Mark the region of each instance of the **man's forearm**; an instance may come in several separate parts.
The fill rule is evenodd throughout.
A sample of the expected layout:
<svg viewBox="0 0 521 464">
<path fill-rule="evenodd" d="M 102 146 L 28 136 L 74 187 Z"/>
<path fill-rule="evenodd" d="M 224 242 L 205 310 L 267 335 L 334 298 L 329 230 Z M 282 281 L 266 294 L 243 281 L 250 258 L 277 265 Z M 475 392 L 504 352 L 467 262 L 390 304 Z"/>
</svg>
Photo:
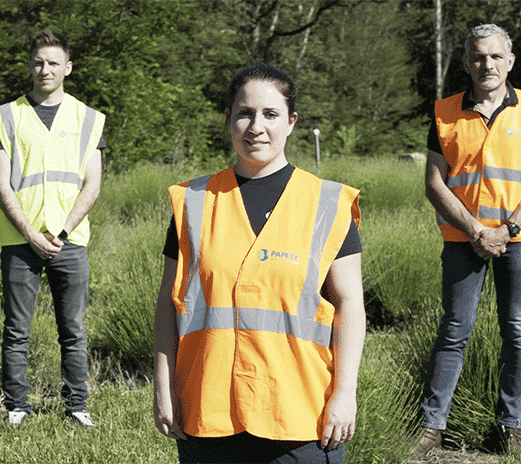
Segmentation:
<svg viewBox="0 0 521 464">
<path fill-rule="evenodd" d="M 425 192 L 428 199 L 440 215 L 452 226 L 468 235 L 472 242 L 477 240 L 484 227 L 477 219 L 472 216 L 465 206 L 447 186 L 446 181 L 448 165 L 443 155 L 429 150 L 427 158 Z"/>
<path fill-rule="evenodd" d="M 20 233 L 26 241 L 31 242 L 34 235 L 37 233 L 27 219 L 15 194 L 10 186 L 0 185 L 0 206 L 7 218 Z"/>
<path fill-rule="evenodd" d="M 473 217 L 460 200 L 449 190 L 445 191 L 439 188 L 431 188 L 427 187 L 426 192 L 426 196 L 436 210 L 438 214 L 442 216 L 444 220 L 452 226 L 468 235 L 471 241 L 477 240 L 481 231 L 485 227 L 474 217 Z"/>
<path fill-rule="evenodd" d="M 100 150 L 96 150 L 92 157 L 87 163 L 84 184 L 73 206 L 66 219 L 65 224 L 61 227 L 68 233 L 72 232 L 76 227 L 86 216 L 94 204 L 100 193 L 101 173 L 101 154 Z"/>
<path fill-rule="evenodd" d="M 72 232 L 76 227 L 86 216 L 94 204 L 99 194 L 99 187 L 90 188 L 86 185 L 77 198 L 73 207 L 67 217 L 64 226 L 63 224 L 63 229 L 68 233 Z"/>
</svg>

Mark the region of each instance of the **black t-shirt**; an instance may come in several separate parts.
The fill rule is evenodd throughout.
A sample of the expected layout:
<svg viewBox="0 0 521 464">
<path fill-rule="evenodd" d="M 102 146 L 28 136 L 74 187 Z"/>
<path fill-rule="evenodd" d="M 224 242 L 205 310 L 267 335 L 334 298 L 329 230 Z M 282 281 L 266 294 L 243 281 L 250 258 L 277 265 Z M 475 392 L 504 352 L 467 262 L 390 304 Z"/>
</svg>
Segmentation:
<svg viewBox="0 0 521 464">
<path fill-rule="evenodd" d="M 288 163 L 284 168 L 266 177 L 253 179 L 245 178 L 235 174 L 245 207 L 252 229 L 257 237 L 284 190 L 295 169 L 296 168 Z M 360 237 L 353 218 L 351 224 L 349 231 L 339 252 L 336 259 L 362 251 Z M 178 256 L 179 246 L 174 216 L 172 216 L 167 233 L 166 242 L 162 253 L 169 258 L 177 260 Z"/>
<path fill-rule="evenodd" d="M 57 105 L 47 106 L 39 104 L 35 101 L 28 95 L 26 95 L 26 98 L 48 130 L 51 130 L 52 124 L 59 108 L 61 103 Z M 103 134 L 102 134 L 97 148 L 101 150 L 102 149 L 106 148 L 106 144 L 104 140 Z M 0 149 L 3 149 L 1 142 L 0 143 Z"/>
</svg>

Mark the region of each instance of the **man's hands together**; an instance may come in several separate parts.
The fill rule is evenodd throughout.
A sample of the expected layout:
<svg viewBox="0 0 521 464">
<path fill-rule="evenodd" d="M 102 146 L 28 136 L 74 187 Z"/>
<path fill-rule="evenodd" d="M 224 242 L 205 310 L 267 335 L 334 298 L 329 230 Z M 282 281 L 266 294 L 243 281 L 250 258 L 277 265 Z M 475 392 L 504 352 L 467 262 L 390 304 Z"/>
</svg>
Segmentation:
<svg viewBox="0 0 521 464">
<path fill-rule="evenodd" d="M 31 247 L 37 254 L 41 259 L 46 260 L 52 259 L 55 256 L 61 251 L 63 245 L 63 241 L 59 238 L 54 236 L 48 232 L 43 233 L 36 233 L 30 242 L 29 241 Z"/>
<path fill-rule="evenodd" d="M 478 238 L 473 240 L 471 243 L 473 248 L 477 255 L 483 259 L 487 260 L 493 257 L 498 257 L 506 251 L 506 245 L 511 238 L 506 225 L 502 225 L 501 227 L 495 228 L 484 227 L 478 234 Z"/>
</svg>

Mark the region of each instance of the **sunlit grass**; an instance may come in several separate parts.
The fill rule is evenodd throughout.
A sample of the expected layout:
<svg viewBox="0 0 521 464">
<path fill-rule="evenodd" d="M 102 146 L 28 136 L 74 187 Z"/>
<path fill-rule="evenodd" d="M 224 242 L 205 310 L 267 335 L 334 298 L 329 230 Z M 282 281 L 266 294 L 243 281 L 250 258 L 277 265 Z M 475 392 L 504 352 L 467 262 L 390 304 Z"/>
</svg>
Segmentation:
<svg viewBox="0 0 521 464">
<path fill-rule="evenodd" d="M 90 301 L 86 322 L 90 343 L 91 364 L 89 409 L 98 425 L 96 431 L 73 428 L 65 421 L 60 400 L 59 350 L 50 294 L 44 284 L 39 295 L 29 354 L 29 377 L 35 414 L 22 428 L 5 428 L 0 436 L 0 463 L 176 463 L 176 444 L 159 434 L 153 425 L 151 373 L 152 351 L 152 324 L 163 261 L 162 250 L 171 213 L 167 186 L 211 172 L 204 167 L 197 171 L 177 172 L 168 166 L 144 165 L 128 173 L 109 176 L 105 179 L 101 197 L 92 214 L 93 231 L 89 251 L 91 270 Z M 438 327 L 441 311 L 441 242 L 432 209 L 423 196 L 423 171 L 417 166 L 386 158 L 381 160 L 338 160 L 322 165 L 320 176 L 361 188 L 363 263 L 364 286 L 368 297 L 377 298 L 385 310 L 403 318 L 404 324 L 396 330 L 372 330 L 366 341 L 359 379 L 357 433 L 347 448 L 347 464 L 405 463 L 429 356 Z M 496 321 L 494 292 L 490 276 L 486 283 L 475 332 L 468 346 L 465 364 L 455 397 L 447 432 L 448 439 L 477 448 L 495 423 L 494 407 L 497 396 L 498 364 L 500 340 Z M 313 171 L 312 159 L 298 165 Z M 502 457 L 489 462 L 513 463 L 510 458 Z"/>
</svg>

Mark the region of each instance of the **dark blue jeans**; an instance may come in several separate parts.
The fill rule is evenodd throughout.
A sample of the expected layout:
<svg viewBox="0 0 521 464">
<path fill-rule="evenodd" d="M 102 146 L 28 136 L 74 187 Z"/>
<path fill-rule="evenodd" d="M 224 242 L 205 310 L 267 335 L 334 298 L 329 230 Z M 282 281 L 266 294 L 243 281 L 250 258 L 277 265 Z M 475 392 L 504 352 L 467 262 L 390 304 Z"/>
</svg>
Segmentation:
<svg viewBox="0 0 521 464">
<path fill-rule="evenodd" d="M 478 257 L 469 243 L 446 242 L 442 254 L 443 281 L 442 288 L 442 300 L 444 312 L 438 336 L 433 348 L 422 400 L 422 407 L 425 415 L 424 426 L 439 430 L 445 430 L 453 394 L 461 372 L 466 345 L 471 334 L 476 320 L 478 303 L 489 262 Z M 497 309 L 501 336 L 503 341 L 500 360 L 501 368 L 498 408 L 499 424 L 513 428 L 520 428 L 521 408 L 521 243 L 508 243 L 506 252 L 497 258 L 492 258 L 494 278 L 497 296 Z"/>
<path fill-rule="evenodd" d="M 86 381 L 88 369 L 87 348 L 87 339 L 83 320 L 87 306 L 89 269 L 86 248 L 65 242 L 61 251 L 50 260 L 41 260 L 28 244 L 3 247 L 0 255 L 1 263 L 5 318 L 2 348 L 2 386 L 5 397 L 4 403 L 7 410 L 18 408 L 31 413 L 31 406 L 28 402 L 29 385 L 26 379 L 27 365 L 27 352 L 30 335 L 30 329 L 34 313 L 36 296 L 38 290 L 43 268 L 47 275 L 53 299 L 61 353 L 61 374 L 64 384 L 61 394 L 67 412 L 84 409 L 88 394 Z"/>
</svg>

